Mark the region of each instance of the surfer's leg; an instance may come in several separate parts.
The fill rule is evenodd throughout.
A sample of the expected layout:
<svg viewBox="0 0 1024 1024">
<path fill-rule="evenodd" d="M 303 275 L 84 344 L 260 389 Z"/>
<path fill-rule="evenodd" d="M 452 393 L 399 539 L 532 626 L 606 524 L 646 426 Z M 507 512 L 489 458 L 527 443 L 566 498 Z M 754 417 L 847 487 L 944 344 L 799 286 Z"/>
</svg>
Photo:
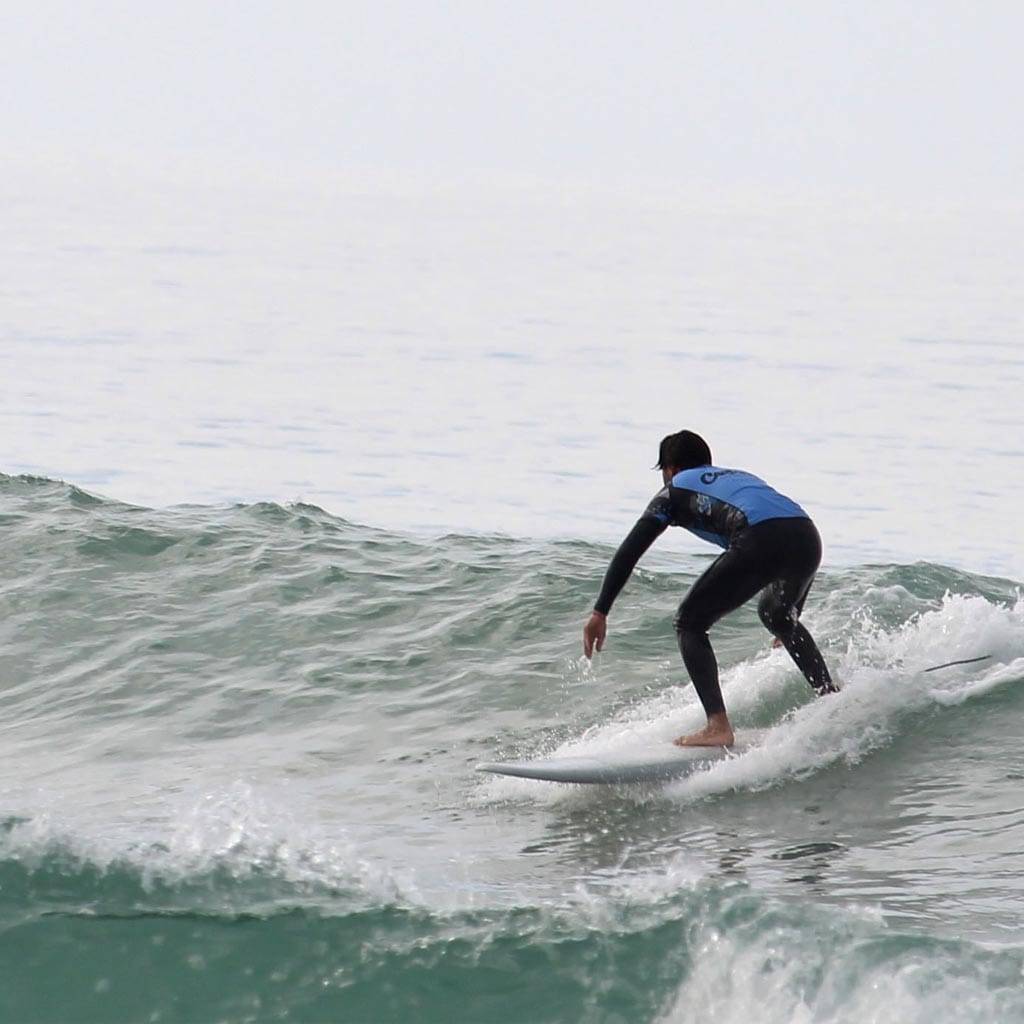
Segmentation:
<svg viewBox="0 0 1024 1024">
<path fill-rule="evenodd" d="M 739 607 L 754 596 L 764 587 L 766 580 L 763 569 L 743 550 L 732 548 L 722 554 L 694 584 L 681 603 L 675 619 L 675 624 L 680 650 L 684 663 L 710 722 L 713 716 L 725 716 L 725 708 L 720 687 L 717 661 L 707 633 L 710 627 L 723 616 Z"/>
<path fill-rule="evenodd" d="M 819 648 L 810 633 L 797 617 L 798 611 L 796 605 L 788 602 L 785 596 L 785 584 L 776 583 L 767 588 L 758 606 L 759 616 L 765 625 L 781 642 L 812 688 L 820 695 L 837 691 Z"/>
<path fill-rule="evenodd" d="M 812 688 L 820 695 L 837 691 L 823 657 L 814 639 L 799 618 L 819 564 L 821 556 L 821 544 L 816 528 L 809 520 L 793 520 L 789 538 L 784 548 L 788 562 L 786 574 L 766 587 L 758 606 L 758 614 L 763 624 L 783 645 Z"/>
</svg>

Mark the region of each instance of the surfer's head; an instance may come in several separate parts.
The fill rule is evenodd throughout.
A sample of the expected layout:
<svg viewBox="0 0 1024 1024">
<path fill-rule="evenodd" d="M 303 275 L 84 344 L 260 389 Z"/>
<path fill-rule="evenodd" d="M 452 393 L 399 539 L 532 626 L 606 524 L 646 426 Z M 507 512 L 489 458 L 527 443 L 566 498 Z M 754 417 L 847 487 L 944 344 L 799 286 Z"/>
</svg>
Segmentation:
<svg viewBox="0 0 1024 1024">
<path fill-rule="evenodd" d="M 683 430 L 667 436 L 660 442 L 657 468 L 661 470 L 667 482 L 672 474 L 683 470 L 711 464 L 712 460 L 710 448 L 701 436 L 689 430 Z"/>
</svg>

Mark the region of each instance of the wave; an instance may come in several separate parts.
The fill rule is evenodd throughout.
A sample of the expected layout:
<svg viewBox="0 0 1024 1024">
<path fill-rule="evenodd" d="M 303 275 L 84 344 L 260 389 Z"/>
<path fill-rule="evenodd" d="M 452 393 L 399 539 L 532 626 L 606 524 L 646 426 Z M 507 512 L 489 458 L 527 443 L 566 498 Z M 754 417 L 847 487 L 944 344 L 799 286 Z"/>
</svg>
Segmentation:
<svg viewBox="0 0 1024 1024">
<path fill-rule="evenodd" d="M 475 762 L 552 753 L 587 753 L 668 740 L 702 720 L 674 648 L 672 610 L 705 559 L 645 561 L 618 602 L 608 648 L 594 664 L 579 656 L 579 628 L 612 550 L 605 544 L 474 535 L 412 537 L 353 524 L 307 504 L 143 509 L 96 497 L 57 481 L 0 476 L 0 626 L 5 654 L 0 699 L 8 755 L 0 802 L 0 954 L 34 965 L 0 993 L 0 1016 L 9 1019 L 248 1019 L 593 1020 L 944 1021 L 1020 1017 L 1021 951 L 900 928 L 852 900 L 781 899 L 766 871 L 721 869 L 731 850 L 713 842 L 714 827 L 742 807 L 752 831 L 765 825 L 748 807 L 780 793 L 811 806 L 848 787 L 874 800 L 900 778 L 922 818 L 934 799 L 937 822 L 965 819 L 960 791 L 951 811 L 938 784 L 967 774 L 984 747 L 991 800 L 961 829 L 976 841 L 969 883 L 1010 892 L 1001 851 L 1020 849 L 1024 828 L 999 795 L 1020 785 L 1014 722 L 1023 699 L 1024 603 L 1018 583 L 929 564 L 826 567 L 805 613 L 844 689 L 819 702 L 747 608 L 715 630 L 726 699 L 737 725 L 763 734 L 759 747 L 687 780 L 653 790 L 601 790 L 475 776 Z M 807 821 L 779 838 L 781 858 L 812 852 L 833 823 L 810 836 Z M 960 858 L 928 846 L 939 887 Z M 877 874 L 845 876 L 855 897 L 882 889 Z M 918 836 L 896 822 L 892 856 L 902 856 Z M 928 672 L 930 665 L 985 655 L 986 660 Z M 875 817 L 854 823 L 867 835 Z"/>
<path fill-rule="evenodd" d="M 80 865 L 64 882 L 77 882 L 79 894 L 2 924 L 0 946 L 14 946 L 32 967 L 5 985 L 0 1004 L 9 1020 L 85 1019 L 102 1014 L 120 1019 L 262 1019 L 275 1016 L 321 1019 L 538 1022 L 569 1020 L 679 1022 L 715 1020 L 948 1022 L 1016 1019 L 1023 1011 L 1024 950 L 922 936 L 894 930 L 871 911 L 827 911 L 798 900 L 765 899 L 740 884 L 709 884 L 679 857 L 658 872 L 624 872 L 600 885 L 580 885 L 559 902 L 440 910 L 401 900 L 375 906 L 294 901 L 237 912 L 217 907 L 217 878 L 209 876 L 206 904 L 168 905 L 167 892 L 120 868 Z M 36 883 L 70 868 L 50 859 L 38 867 Z M 40 986 L 45 976 L 62 980 L 60 985 Z M 66 949 L 77 950 L 69 968 Z"/>
<path fill-rule="evenodd" d="M 914 597 L 904 587 L 885 588 L 882 609 L 890 615 L 893 601 L 917 606 L 897 628 L 885 628 L 873 612 L 877 596 L 868 592 L 853 618 L 853 628 L 845 624 L 845 646 L 834 661 L 842 692 L 825 700 L 807 700 L 805 685 L 782 650 L 768 651 L 723 672 L 723 693 L 737 726 L 759 729 L 756 747 L 658 791 L 678 799 L 691 799 L 739 789 L 755 790 L 795 780 L 838 763 L 854 765 L 874 751 L 897 742 L 935 707 L 951 707 L 985 697 L 1004 698 L 1017 707 L 1024 699 L 1024 595 L 1009 603 L 995 603 L 980 595 L 944 593 L 937 603 Z M 535 752 L 547 756 L 596 755 L 667 742 L 702 723 L 703 713 L 691 688 L 668 690 L 635 703 L 579 736 Z M 586 801 L 586 790 L 509 778 L 491 778 L 481 785 L 478 799 L 484 802 L 523 798 L 555 803 Z M 826 635 L 847 622 L 849 595 L 839 590 L 835 601 L 825 604 L 815 623 Z M 929 672 L 933 666 L 963 659 L 970 661 Z M 640 788 L 641 798 L 649 799 L 649 791 Z"/>
<path fill-rule="evenodd" d="M 379 695 L 388 693 L 390 713 L 433 728 L 464 722 L 463 736 L 488 759 L 544 753 L 583 754 L 641 742 L 662 742 L 700 723 L 700 710 L 676 656 L 669 623 L 675 602 L 701 564 L 640 569 L 617 605 L 608 655 L 592 666 L 578 655 L 578 627 L 610 552 L 604 545 L 459 535 L 416 539 L 349 523 L 313 506 L 268 504 L 147 510 L 101 499 L 57 481 L 0 476 L 4 523 L 0 592 L 11 670 L 0 695 L 8 722 L 23 719 L 26 740 L 70 728 L 80 741 L 123 727 L 170 727 L 179 739 L 207 743 L 285 730 L 306 736 L 324 717 L 339 722 L 379 716 Z M 781 783 L 838 762 L 852 763 L 897 740 L 927 709 L 1015 696 L 1024 670 L 1024 606 L 1017 583 L 920 563 L 828 569 L 819 580 L 806 615 L 844 688 L 829 702 L 808 702 L 806 688 L 782 651 L 769 652 L 753 611 L 745 608 L 716 629 L 726 699 L 739 725 L 769 730 L 760 747 L 673 789 L 678 796 Z M 494 779 L 483 798 L 538 792 L 534 784 Z M 470 723 L 507 717 L 513 725 L 492 735 L 469 735 Z M 931 665 L 984 655 L 988 661 L 924 673 Z"/>
</svg>

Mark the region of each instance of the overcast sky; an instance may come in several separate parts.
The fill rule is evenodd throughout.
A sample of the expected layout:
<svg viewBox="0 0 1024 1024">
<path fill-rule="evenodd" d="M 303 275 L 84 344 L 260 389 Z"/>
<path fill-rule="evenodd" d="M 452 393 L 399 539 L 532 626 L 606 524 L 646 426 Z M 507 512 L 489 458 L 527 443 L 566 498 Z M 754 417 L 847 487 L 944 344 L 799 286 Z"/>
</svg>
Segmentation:
<svg viewBox="0 0 1024 1024">
<path fill-rule="evenodd" d="M 736 2 L 664 3 L 549 0 L 545 2 L 323 2 L 315 1 L 34 2 L 6 5 L 0 28 L 3 147 L 10 153 L 57 152 L 71 159 L 130 151 L 156 163 L 197 157 L 360 171 L 377 168 L 433 176 L 506 173 L 613 184 L 647 181 L 911 190 L 950 196 L 1021 197 L 1024 162 L 1022 122 L 1024 5 L 995 2 Z"/>
</svg>

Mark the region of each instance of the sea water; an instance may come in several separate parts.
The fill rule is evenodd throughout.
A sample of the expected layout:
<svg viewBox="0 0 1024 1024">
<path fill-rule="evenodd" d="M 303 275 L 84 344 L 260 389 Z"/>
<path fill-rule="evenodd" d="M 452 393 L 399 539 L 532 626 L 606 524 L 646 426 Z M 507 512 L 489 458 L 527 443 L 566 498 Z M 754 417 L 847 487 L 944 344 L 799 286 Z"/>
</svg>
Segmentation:
<svg viewBox="0 0 1024 1024">
<path fill-rule="evenodd" d="M 847 199 L 325 182 L 294 186 L 51 173 L 10 180 L 0 328 L 0 718 L 6 760 L 0 792 L 0 1018 L 15 1021 L 929 1021 L 1024 1020 L 1024 769 L 1018 718 L 1024 710 L 1024 563 L 1015 523 L 1023 486 L 1020 211 Z M 673 530 L 646 556 L 613 610 L 607 648 L 592 664 L 581 657 L 580 631 L 614 547 L 657 488 L 656 441 L 684 425 L 706 435 L 719 462 L 754 470 L 803 504 L 821 527 L 827 555 L 804 614 L 844 691 L 818 702 L 748 607 L 712 631 L 735 724 L 764 731 L 762 746 L 685 780 L 657 787 L 569 787 L 476 774 L 478 762 L 666 743 L 703 720 L 674 646 L 672 611 L 715 551 Z M 986 655 L 986 660 L 927 673 L 932 664 Z"/>
</svg>

